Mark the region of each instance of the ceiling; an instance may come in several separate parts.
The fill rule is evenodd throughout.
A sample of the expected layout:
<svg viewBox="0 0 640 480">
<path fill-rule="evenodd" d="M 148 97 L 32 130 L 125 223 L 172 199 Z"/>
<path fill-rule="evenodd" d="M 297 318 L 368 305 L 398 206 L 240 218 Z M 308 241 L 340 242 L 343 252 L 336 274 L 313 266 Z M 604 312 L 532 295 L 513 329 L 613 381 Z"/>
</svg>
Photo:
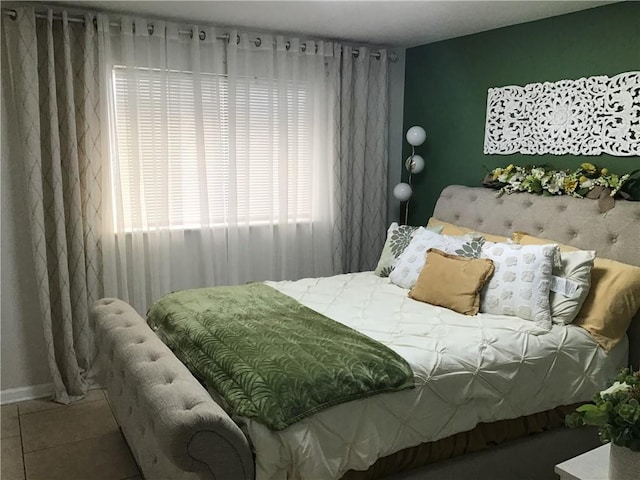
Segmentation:
<svg viewBox="0 0 640 480">
<path fill-rule="evenodd" d="M 66 4 L 72 6 L 118 12 L 128 12 L 153 17 L 172 18 L 204 24 L 245 27 L 262 31 L 302 34 L 311 37 L 327 39 L 338 39 L 367 44 L 397 46 L 413 46 L 573 12 L 616 2 L 592 0 L 580 1 L 567 0 L 545 1 L 466 1 L 460 0 L 438 1 L 434 0 L 394 1 L 236 1 L 104 1 L 46 2 Z"/>
</svg>

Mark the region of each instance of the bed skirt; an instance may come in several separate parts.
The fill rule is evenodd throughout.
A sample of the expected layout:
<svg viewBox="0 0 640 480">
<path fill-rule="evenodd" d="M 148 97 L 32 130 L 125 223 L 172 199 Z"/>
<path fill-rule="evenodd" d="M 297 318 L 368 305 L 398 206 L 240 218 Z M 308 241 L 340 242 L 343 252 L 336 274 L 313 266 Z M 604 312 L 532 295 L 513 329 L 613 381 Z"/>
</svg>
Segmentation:
<svg viewBox="0 0 640 480">
<path fill-rule="evenodd" d="M 472 430 L 460 433 L 432 442 L 405 449 L 388 456 L 380 458 L 366 471 L 349 470 L 341 480 L 371 480 L 383 478 L 394 473 L 402 472 L 469 453 L 483 450 L 502 443 L 563 426 L 566 415 L 574 411 L 581 403 L 568 406 L 559 406 L 554 409 L 514 419 L 505 420 L 489 423 L 480 423 Z"/>
</svg>

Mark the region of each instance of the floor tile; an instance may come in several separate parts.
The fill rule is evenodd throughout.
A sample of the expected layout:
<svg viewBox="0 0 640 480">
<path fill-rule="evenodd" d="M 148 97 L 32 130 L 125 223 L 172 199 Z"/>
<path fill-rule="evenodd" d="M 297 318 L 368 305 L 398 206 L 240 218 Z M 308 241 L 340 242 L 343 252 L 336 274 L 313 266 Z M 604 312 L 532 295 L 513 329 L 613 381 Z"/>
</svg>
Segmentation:
<svg viewBox="0 0 640 480">
<path fill-rule="evenodd" d="M 22 451 L 21 440 L 19 436 L 15 436 L 10 438 L 4 438 L 0 443 L 1 454 L 0 471 L 0 478 L 7 480 L 24 480 L 24 472 Z"/>
<path fill-rule="evenodd" d="M 113 432 L 120 432 L 106 400 L 102 400 L 72 405 L 59 408 L 21 415 L 20 419 L 24 451 L 25 453 L 78 441 L 103 435 Z"/>
<path fill-rule="evenodd" d="M 25 454 L 26 480 L 78 480 L 82 479 L 101 480 L 115 480 L 135 478 L 139 473 L 126 444 L 120 432 L 116 431 L 108 434 L 72 443 Z"/>
<path fill-rule="evenodd" d="M 1 407 L 1 414 L 0 421 L 1 431 L 0 438 L 6 438 L 20 435 L 20 429 L 18 415 L 18 411 L 17 407 L 14 403 L 13 405 L 6 405 Z"/>
<path fill-rule="evenodd" d="M 48 399 L 36 399 L 18 404 L 19 414 L 22 415 L 41 411 L 66 407 L 68 405 L 61 404 Z M 77 405 L 93 401 L 104 400 L 105 396 L 101 389 L 94 389 L 87 392 L 84 399 L 73 403 L 72 405 Z"/>
<path fill-rule="evenodd" d="M 18 415 L 18 404 L 10 404 L 8 405 L 4 405 L 0 407 L 1 414 L 3 419 L 6 417 L 17 417 Z"/>
</svg>

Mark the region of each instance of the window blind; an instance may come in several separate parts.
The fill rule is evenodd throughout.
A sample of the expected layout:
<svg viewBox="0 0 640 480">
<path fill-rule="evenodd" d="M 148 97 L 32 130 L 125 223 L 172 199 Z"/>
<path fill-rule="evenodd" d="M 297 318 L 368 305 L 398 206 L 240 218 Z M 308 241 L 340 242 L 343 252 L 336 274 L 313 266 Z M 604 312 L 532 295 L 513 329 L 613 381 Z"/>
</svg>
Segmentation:
<svg viewBox="0 0 640 480">
<path fill-rule="evenodd" d="M 116 181 L 113 192 L 119 192 L 122 202 L 120 223 L 126 230 L 164 228 L 199 228 L 206 225 L 283 223 L 310 221 L 312 209 L 311 160 L 312 108 L 308 83 L 289 81 L 283 83 L 270 79 L 251 77 L 234 78 L 232 83 L 226 75 L 134 67 L 133 73 L 122 66 L 115 66 L 112 77 L 115 111 L 116 148 L 113 168 Z"/>
</svg>

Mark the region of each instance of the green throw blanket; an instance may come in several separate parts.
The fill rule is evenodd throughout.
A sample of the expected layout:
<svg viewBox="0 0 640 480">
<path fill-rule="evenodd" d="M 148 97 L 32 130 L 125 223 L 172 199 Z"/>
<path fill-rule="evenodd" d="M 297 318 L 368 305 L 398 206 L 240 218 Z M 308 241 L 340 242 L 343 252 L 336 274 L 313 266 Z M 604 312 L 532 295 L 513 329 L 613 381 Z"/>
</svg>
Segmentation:
<svg viewBox="0 0 640 480">
<path fill-rule="evenodd" d="M 236 414 L 256 420 L 275 430 L 280 430 L 309 415 L 337 404 L 376 394 L 413 387 L 413 372 L 405 360 L 382 344 L 302 305 L 295 300 L 264 284 L 256 283 L 240 286 L 210 288 L 182 291 L 166 295 L 151 307 L 148 314 L 149 321 L 160 337 L 193 372 L 222 395 Z"/>
</svg>

